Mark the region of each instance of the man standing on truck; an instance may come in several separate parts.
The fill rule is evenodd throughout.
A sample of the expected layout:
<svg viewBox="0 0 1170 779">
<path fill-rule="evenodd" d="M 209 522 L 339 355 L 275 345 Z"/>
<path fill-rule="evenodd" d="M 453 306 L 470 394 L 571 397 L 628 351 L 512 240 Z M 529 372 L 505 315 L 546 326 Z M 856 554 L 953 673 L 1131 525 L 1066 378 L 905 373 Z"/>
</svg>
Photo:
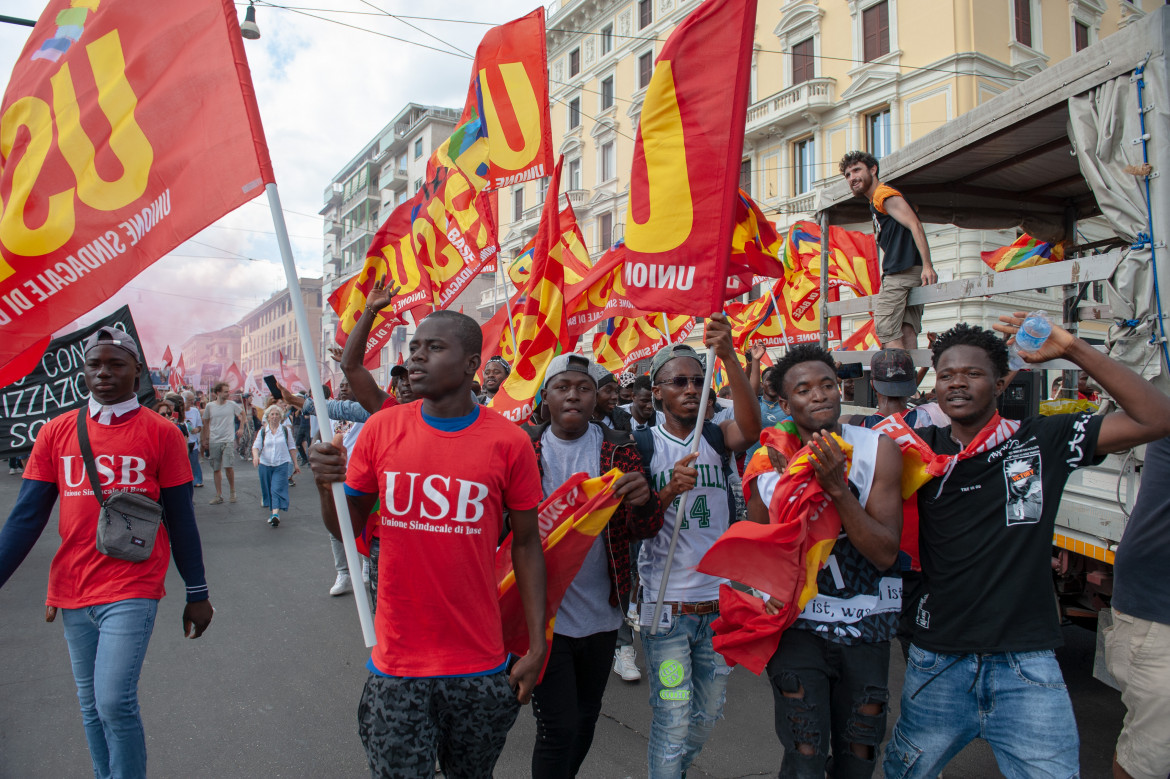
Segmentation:
<svg viewBox="0 0 1170 779">
<path fill-rule="evenodd" d="M 1163 778 L 1170 774 L 1170 582 L 1165 575 L 1165 566 L 1170 554 L 1170 496 L 1165 487 L 1170 478 L 1170 437 L 1151 443 L 1146 450 L 1141 487 L 1114 561 L 1113 624 L 1104 631 L 1107 666 L 1119 685 L 1127 711 L 1117 743 L 1113 773 L 1115 779 Z"/>
<path fill-rule="evenodd" d="M 921 328 L 923 305 L 907 306 L 909 292 L 915 287 L 935 284 L 937 280 L 924 230 L 913 208 L 898 190 L 879 181 L 879 163 L 872 154 L 852 150 L 841 159 L 839 169 L 854 195 L 863 196 L 869 201 L 876 239 L 882 250 L 882 277 L 874 312 L 876 335 L 884 348 L 917 349 L 917 335 Z"/>
<path fill-rule="evenodd" d="M 1053 650 L 1062 643 L 1059 614 L 1054 605 L 1050 561 L 1055 516 L 1070 471 L 1099 461 L 1102 456 L 1170 435 L 1170 399 L 1136 374 L 1054 323 L 1051 335 L 1037 352 L 1019 352 L 1029 364 L 1064 358 L 1088 373 L 1121 406 L 1122 412 L 1103 416 L 1072 414 L 1004 421 L 996 411 L 996 400 L 1008 384 L 1008 344 L 990 331 L 961 323 L 937 338 L 932 350 L 938 403 L 952 424 L 915 430 L 946 469 L 918 490 L 920 555 L 926 583 L 915 616 L 915 634 L 909 650 L 899 719 L 885 753 L 884 771 L 886 778 L 933 777 L 970 741 L 981 736 L 991 745 L 1001 770 L 1008 776 L 1072 777 L 1079 772 L 1079 741 L 1072 706 Z M 996 329 L 1013 336 L 1026 316 L 1003 316 Z"/>
</svg>

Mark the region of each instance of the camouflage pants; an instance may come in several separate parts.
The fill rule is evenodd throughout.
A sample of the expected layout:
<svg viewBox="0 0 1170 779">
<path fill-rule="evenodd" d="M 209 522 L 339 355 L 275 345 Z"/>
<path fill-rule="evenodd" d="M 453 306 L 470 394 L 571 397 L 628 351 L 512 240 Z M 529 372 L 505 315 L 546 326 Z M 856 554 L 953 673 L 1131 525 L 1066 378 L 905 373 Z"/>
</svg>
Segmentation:
<svg viewBox="0 0 1170 779">
<path fill-rule="evenodd" d="M 502 671 L 486 676 L 443 678 L 405 678 L 370 675 L 364 689 L 358 711 L 359 733 L 366 752 L 372 775 L 376 779 L 431 779 L 437 757 L 447 779 L 490 779 L 510 729 L 517 718 L 519 705 L 509 685 L 507 673 Z"/>
</svg>

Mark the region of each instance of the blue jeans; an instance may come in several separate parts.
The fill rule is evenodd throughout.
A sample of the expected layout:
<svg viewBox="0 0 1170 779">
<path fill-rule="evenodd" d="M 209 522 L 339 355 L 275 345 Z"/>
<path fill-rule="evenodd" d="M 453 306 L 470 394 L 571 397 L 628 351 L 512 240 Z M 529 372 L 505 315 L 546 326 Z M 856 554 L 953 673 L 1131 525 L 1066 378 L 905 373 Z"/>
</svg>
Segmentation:
<svg viewBox="0 0 1170 779">
<path fill-rule="evenodd" d="M 146 776 L 146 747 L 137 694 L 138 681 L 157 612 L 158 601 L 151 599 L 128 599 L 112 603 L 75 609 L 62 609 L 64 628 L 95 777 L 99 779 L 121 779 Z"/>
<path fill-rule="evenodd" d="M 287 510 L 289 506 L 289 486 L 288 482 L 292 468 L 291 462 L 275 466 L 259 465 L 258 470 L 262 496 L 262 506 L 276 510 Z"/>
<path fill-rule="evenodd" d="M 951 655 L 932 652 L 910 645 L 899 718 L 886 749 L 883 769 L 887 779 L 937 776 L 950 759 L 977 736 L 987 741 L 994 751 L 999 769 L 1007 779 L 1047 777 L 1062 779 L 1079 776 L 1079 740 L 1071 702 L 1053 651 L 972 655 Z"/>
<path fill-rule="evenodd" d="M 199 444 L 195 444 L 193 447 L 189 445 L 189 459 L 192 471 L 194 485 L 203 485 L 203 476 L 201 466 L 199 451 Z"/>
<path fill-rule="evenodd" d="M 651 636 L 648 628 L 643 628 L 642 637 L 650 681 L 650 703 L 653 715 L 648 748 L 649 779 L 677 779 L 685 773 L 703 747 L 716 723 L 721 718 L 730 669 L 722 656 L 713 649 L 711 624 L 719 614 L 674 616 L 670 630 Z"/>
</svg>

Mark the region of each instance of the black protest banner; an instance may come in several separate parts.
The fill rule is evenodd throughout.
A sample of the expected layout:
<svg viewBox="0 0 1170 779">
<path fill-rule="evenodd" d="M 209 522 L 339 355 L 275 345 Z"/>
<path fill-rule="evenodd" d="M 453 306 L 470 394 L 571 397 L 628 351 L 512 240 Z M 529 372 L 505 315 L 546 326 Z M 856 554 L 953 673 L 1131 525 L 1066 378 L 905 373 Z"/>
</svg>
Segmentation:
<svg viewBox="0 0 1170 779">
<path fill-rule="evenodd" d="M 140 344 L 129 306 L 124 306 L 112 314 L 80 330 L 52 340 L 34 370 L 22 379 L 0 389 L 0 459 L 27 455 L 31 450 L 40 427 L 52 418 L 88 403 L 89 395 L 83 373 L 83 344 L 85 339 L 101 327 L 112 326 L 127 333 Z M 138 393 L 140 402 L 153 407 L 155 397 L 149 374 L 145 374 Z"/>
</svg>

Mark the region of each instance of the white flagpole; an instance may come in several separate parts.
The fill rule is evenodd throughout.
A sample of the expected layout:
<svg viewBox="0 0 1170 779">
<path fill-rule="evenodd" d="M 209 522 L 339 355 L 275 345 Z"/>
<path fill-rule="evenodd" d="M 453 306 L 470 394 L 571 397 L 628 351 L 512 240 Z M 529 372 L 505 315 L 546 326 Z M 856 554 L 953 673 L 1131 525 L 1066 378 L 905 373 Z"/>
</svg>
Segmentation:
<svg viewBox="0 0 1170 779">
<path fill-rule="evenodd" d="M 662 611 L 680 530 L 688 506 L 689 490 L 681 495 L 678 510 L 676 514 L 666 561 L 659 585 L 658 596 L 649 630 L 651 636 L 657 635 L 659 621 Z M 691 454 L 699 450 L 708 402 L 710 397 L 715 354 L 715 347 L 708 347 L 706 355 L 704 385 L 701 395 L 696 424 L 692 437 Z"/>
<path fill-rule="evenodd" d="M 663 312 L 661 313 L 663 325 L 663 333 L 666 341 L 666 345 L 670 345 L 671 341 L 671 337 L 667 313 Z"/>
<path fill-rule="evenodd" d="M 287 281 L 303 354 L 312 356 L 317 353 L 314 335 L 310 330 L 294 260 L 276 184 L 268 183 L 266 189 Z M 349 571 L 359 573 L 362 569 L 362 562 L 356 547 L 354 534 L 343 484 L 339 482 L 331 485 Z M 324 432 L 332 429 L 318 365 L 316 359 L 306 359 L 305 364 L 320 429 Z M 376 643 L 375 631 L 366 590 L 361 586 L 354 586 L 353 592 L 364 640 L 367 647 L 373 647 Z"/>
</svg>

